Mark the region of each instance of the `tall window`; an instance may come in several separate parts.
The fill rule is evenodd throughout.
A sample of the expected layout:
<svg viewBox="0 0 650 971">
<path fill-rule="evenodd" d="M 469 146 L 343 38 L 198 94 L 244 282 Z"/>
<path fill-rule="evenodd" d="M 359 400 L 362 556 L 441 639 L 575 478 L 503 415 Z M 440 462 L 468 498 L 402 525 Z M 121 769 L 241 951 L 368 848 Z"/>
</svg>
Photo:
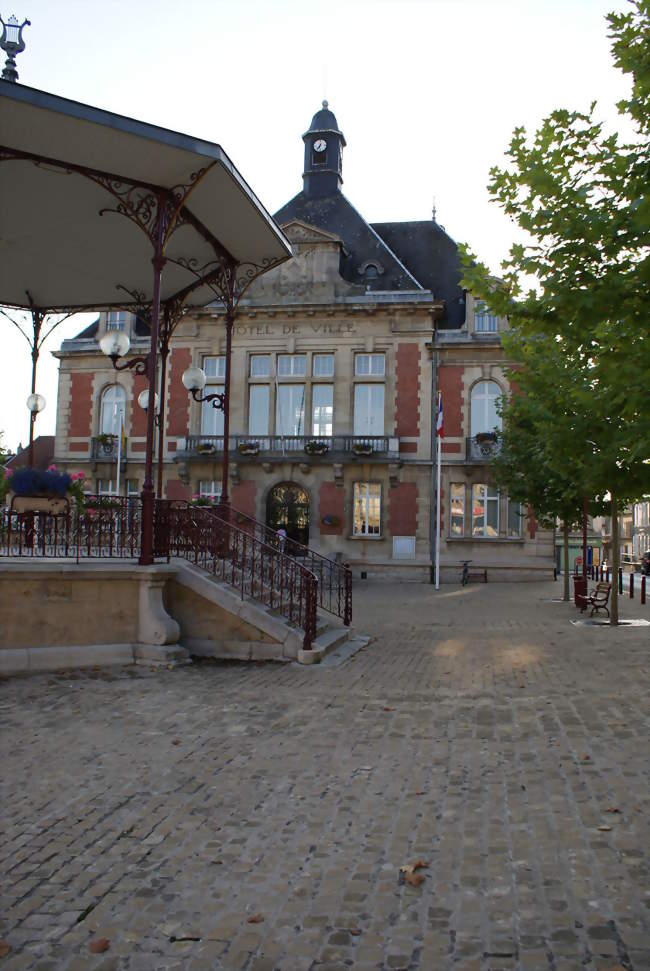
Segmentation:
<svg viewBox="0 0 650 971">
<path fill-rule="evenodd" d="M 498 328 L 497 324 L 498 318 L 493 314 L 489 313 L 486 304 L 482 301 L 478 301 L 475 306 L 475 330 L 478 332 L 496 332 Z"/>
<path fill-rule="evenodd" d="M 464 530 L 465 485 L 462 483 L 451 483 L 451 490 L 450 513 L 450 534 L 453 536 L 464 536 Z"/>
<path fill-rule="evenodd" d="M 520 503 L 508 498 L 507 503 L 507 535 L 510 537 L 520 537 L 522 530 L 522 508 Z"/>
<path fill-rule="evenodd" d="M 214 380 L 225 379 L 225 357 L 204 357 L 203 362 L 203 369 L 208 380 L 204 390 L 204 394 L 224 394 L 225 386 Z M 211 402 L 203 402 L 201 416 L 201 435 L 220 436 L 224 434 L 224 412 L 214 408 Z"/>
<path fill-rule="evenodd" d="M 217 502 L 220 499 L 222 491 L 222 485 L 221 481 L 209 480 L 200 480 L 199 485 L 199 496 L 207 498 Z"/>
<path fill-rule="evenodd" d="M 126 394 L 124 388 L 119 385 L 115 384 L 107 387 L 102 393 L 100 411 L 100 434 L 111 434 L 118 435 L 125 420 L 126 402 Z"/>
<path fill-rule="evenodd" d="M 382 436 L 384 432 L 384 384 L 356 384 L 354 390 L 354 436 Z"/>
<path fill-rule="evenodd" d="M 314 384 L 312 387 L 312 434 L 319 436 L 332 436 L 333 432 L 333 385 L 325 384 Z"/>
<path fill-rule="evenodd" d="M 334 374 L 334 354 L 314 354 L 312 362 L 313 374 L 314 377 L 332 377 Z"/>
<path fill-rule="evenodd" d="M 497 537 L 499 532 L 499 494 L 496 488 L 482 484 L 474 484 L 472 488 L 472 535 L 478 537 Z"/>
<path fill-rule="evenodd" d="M 302 436 L 304 432 L 304 411 L 305 385 L 287 384 L 278 386 L 277 391 L 276 422 L 276 434 L 284 436 Z"/>
<path fill-rule="evenodd" d="M 250 435 L 268 435 L 269 431 L 269 386 L 260 384 L 258 385 L 251 385 L 249 388 L 249 416 L 248 431 Z"/>
<path fill-rule="evenodd" d="M 139 481 L 136 479 L 125 479 L 125 492 L 127 496 L 137 496 L 140 494 Z"/>
<path fill-rule="evenodd" d="M 125 330 L 126 322 L 126 311 L 108 311 L 107 313 L 106 330 Z"/>
<path fill-rule="evenodd" d="M 365 354 L 359 353 L 355 355 L 355 376 L 385 376 L 385 355 L 382 353 Z"/>
<path fill-rule="evenodd" d="M 497 412 L 497 402 L 502 396 L 503 392 L 497 383 L 493 381 L 481 381 L 474 385 L 471 392 L 471 428 L 470 433 L 472 437 L 480 433 L 501 430 L 501 417 Z"/>
<path fill-rule="evenodd" d="M 381 484 L 375 483 L 355 482 L 353 498 L 353 535 L 358 536 L 380 536 L 381 524 Z"/>
<path fill-rule="evenodd" d="M 277 373 L 278 377 L 304 377 L 306 374 L 306 355 L 278 355 L 277 362 Z"/>
</svg>

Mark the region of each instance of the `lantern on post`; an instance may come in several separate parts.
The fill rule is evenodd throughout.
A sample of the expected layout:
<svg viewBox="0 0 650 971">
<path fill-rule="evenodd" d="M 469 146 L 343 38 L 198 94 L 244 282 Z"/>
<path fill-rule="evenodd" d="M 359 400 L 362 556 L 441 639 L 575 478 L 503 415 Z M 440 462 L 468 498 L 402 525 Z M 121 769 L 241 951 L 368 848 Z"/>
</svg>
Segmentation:
<svg viewBox="0 0 650 971">
<path fill-rule="evenodd" d="M 20 26 L 17 19 L 13 14 L 5 24 L 0 14 L 0 19 L 3 29 L 0 39 L 0 47 L 8 55 L 2 74 L 2 79 L 14 83 L 18 81 L 18 73 L 16 67 L 15 57 L 25 49 L 25 43 L 22 37 L 23 28 L 27 25 L 31 25 L 30 21 L 26 18 Z"/>
</svg>

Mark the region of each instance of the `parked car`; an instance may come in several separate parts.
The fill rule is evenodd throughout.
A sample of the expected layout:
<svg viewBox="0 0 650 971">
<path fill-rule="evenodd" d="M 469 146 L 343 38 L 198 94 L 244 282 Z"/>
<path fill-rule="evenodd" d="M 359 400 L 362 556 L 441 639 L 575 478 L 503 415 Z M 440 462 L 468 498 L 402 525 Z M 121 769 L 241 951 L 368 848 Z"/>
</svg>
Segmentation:
<svg viewBox="0 0 650 971">
<path fill-rule="evenodd" d="M 648 550 L 642 554 L 641 561 L 641 573 L 644 575 L 650 575 L 650 550 Z"/>
</svg>

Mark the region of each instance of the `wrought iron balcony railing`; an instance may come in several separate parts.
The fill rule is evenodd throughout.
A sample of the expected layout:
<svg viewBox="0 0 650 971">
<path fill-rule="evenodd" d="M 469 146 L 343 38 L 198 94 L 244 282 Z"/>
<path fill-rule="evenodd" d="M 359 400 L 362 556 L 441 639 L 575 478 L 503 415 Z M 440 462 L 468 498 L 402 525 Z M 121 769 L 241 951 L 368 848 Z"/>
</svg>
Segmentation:
<svg viewBox="0 0 650 971">
<path fill-rule="evenodd" d="M 481 463 L 486 463 L 494 456 L 500 452 L 501 446 L 499 438 L 491 433 L 485 433 L 474 436 L 471 436 L 466 439 L 466 459 L 468 462 Z"/>
<path fill-rule="evenodd" d="M 229 451 L 240 455 L 279 454 L 326 457 L 331 455 L 366 456 L 397 456 L 399 452 L 399 438 L 389 436 L 272 436 L 237 435 L 229 437 Z M 179 451 L 184 451 L 185 455 L 196 456 L 222 453 L 224 449 L 224 436 L 192 435 L 186 437 L 184 450 L 179 443 Z"/>
<path fill-rule="evenodd" d="M 92 438 L 91 447 L 91 458 L 97 461 L 116 461 L 118 456 L 119 444 L 119 440 L 117 435 L 100 435 Z M 122 441 L 122 459 L 126 459 L 126 440 Z"/>
</svg>

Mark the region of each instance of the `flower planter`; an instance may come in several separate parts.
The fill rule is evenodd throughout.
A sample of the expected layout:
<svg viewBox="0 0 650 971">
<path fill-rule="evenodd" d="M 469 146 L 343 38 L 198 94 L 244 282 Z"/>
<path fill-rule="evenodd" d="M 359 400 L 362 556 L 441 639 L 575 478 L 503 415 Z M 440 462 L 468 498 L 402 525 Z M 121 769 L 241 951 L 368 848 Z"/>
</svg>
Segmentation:
<svg viewBox="0 0 650 971">
<path fill-rule="evenodd" d="M 213 445 L 200 445 L 196 448 L 198 453 L 204 455 L 210 455 L 215 454 L 217 448 Z"/>
<path fill-rule="evenodd" d="M 41 496 L 20 496 L 14 495 L 11 501 L 11 511 L 19 514 L 34 513 L 44 513 L 55 516 L 66 515 L 69 513 L 69 502 L 66 497 L 45 495 Z"/>
<path fill-rule="evenodd" d="M 304 450 L 307 455 L 316 455 L 321 456 L 326 454 L 329 450 L 329 445 L 325 443 L 315 442 L 307 442 L 304 447 Z"/>
<path fill-rule="evenodd" d="M 475 436 L 475 440 L 477 444 L 493 444 L 497 442 L 497 438 L 496 433 L 486 432 L 484 433 L 479 433 Z"/>
<path fill-rule="evenodd" d="M 353 453 L 358 456 L 368 456 L 372 454 L 373 450 L 372 446 L 360 445 L 353 445 Z"/>
<path fill-rule="evenodd" d="M 238 452 L 242 455 L 257 455 L 259 452 L 259 445 L 255 443 L 240 443 L 238 446 Z"/>
</svg>

